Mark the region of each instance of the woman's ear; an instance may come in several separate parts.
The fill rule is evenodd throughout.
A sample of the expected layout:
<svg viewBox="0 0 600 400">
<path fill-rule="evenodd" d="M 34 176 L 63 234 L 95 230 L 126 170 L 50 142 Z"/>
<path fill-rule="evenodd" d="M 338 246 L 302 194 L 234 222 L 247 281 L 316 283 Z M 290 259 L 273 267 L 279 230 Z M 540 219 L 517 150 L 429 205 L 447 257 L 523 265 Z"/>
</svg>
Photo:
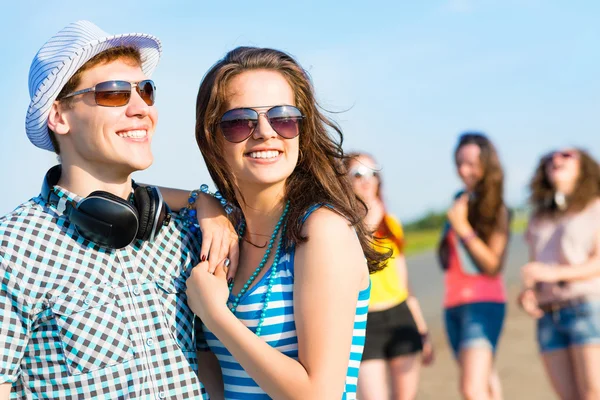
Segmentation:
<svg viewBox="0 0 600 400">
<path fill-rule="evenodd" d="M 56 100 L 51 107 L 48 119 L 48 127 L 57 135 L 63 135 L 68 133 L 70 129 L 67 117 L 65 112 L 67 108 L 63 105 L 62 105 Z"/>
</svg>

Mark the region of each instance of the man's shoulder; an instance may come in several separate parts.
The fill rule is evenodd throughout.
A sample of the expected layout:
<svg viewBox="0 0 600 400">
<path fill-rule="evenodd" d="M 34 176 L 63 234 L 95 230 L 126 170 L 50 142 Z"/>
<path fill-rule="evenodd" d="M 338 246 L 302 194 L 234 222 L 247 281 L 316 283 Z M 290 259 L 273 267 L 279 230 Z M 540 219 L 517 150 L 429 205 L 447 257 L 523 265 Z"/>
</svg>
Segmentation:
<svg viewBox="0 0 600 400">
<path fill-rule="evenodd" d="M 199 252 L 201 245 L 201 236 L 199 232 L 193 229 L 187 219 L 176 212 L 172 212 L 171 223 L 173 226 L 173 231 L 176 232 L 177 239 L 181 244 L 182 246 L 190 248 L 190 250 L 197 251 Z"/>
<path fill-rule="evenodd" d="M 50 216 L 45 206 L 43 206 L 42 200 L 39 196 L 30 199 L 22 203 L 10 212 L 0 217 L 0 238 L 3 238 L 7 235 L 12 235 L 15 230 L 26 229 L 27 226 L 35 225 L 40 223 L 40 220 L 45 220 Z"/>
<path fill-rule="evenodd" d="M 40 197 L 35 197 L 22 203 L 10 212 L 0 217 L 0 257 L 4 267 L 10 264 L 10 270 L 19 276 L 20 272 L 26 264 L 22 265 L 13 261 L 24 258 L 28 259 L 32 256 L 37 244 L 42 236 L 46 234 L 50 226 L 51 218 Z"/>
<path fill-rule="evenodd" d="M 35 197 L 21 204 L 12 211 L 0 217 L 0 256 L 6 260 L 22 259 L 24 262 L 36 257 L 42 243 L 50 241 L 49 237 L 56 237 L 57 232 L 61 232 L 61 228 L 57 224 L 57 216 L 40 197 Z"/>
</svg>

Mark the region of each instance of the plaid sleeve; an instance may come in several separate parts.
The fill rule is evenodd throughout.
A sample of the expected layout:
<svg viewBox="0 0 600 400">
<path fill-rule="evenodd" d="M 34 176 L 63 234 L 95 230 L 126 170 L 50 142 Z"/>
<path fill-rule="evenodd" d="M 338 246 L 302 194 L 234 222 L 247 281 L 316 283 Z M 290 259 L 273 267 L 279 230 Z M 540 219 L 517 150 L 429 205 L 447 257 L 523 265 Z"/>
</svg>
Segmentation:
<svg viewBox="0 0 600 400">
<path fill-rule="evenodd" d="M 18 285 L 6 263 L 0 256 L 0 276 L 1 280 L 0 287 L 0 384 L 9 383 L 14 383 L 20 374 L 20 365 L 28 339 L 28 323 L 29 319 L 28 314 L 28 308 L 20 294 L 20 290 Z"/>
</svg>

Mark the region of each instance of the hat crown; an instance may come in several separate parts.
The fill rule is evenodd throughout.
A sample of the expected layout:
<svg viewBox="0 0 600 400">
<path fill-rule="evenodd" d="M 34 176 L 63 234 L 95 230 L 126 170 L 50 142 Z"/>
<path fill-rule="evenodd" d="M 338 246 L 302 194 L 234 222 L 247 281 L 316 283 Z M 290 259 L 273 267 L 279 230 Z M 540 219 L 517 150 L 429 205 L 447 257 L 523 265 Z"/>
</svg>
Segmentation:
<svg viewBox="0 0 600 400">
<path fill-rule="evenodd" d="M 93 23 L 85 20 L 79 20 L 68 25 L 51 38 L 43 45 L 35 56 L 30 67 L 29 76 L 29 89 L 30 97 L 33 98 L 39 87 L 48 76 L 44 73 L 39 73 L 39 71 L 46 71 L 57 68 L 81 51 L 84 46 L 109 35 Z"/>
</svg>

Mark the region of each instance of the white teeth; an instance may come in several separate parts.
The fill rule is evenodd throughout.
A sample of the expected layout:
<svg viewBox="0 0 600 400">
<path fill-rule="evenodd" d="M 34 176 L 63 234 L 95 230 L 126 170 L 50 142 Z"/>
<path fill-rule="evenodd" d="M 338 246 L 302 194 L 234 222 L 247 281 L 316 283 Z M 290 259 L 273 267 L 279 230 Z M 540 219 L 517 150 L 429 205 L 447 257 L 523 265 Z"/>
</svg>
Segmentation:
<svg viewBox="0 0 600 400">
<path fill-rule="evenodd" d="M 258 152 L 252 152 L 248 155 L 252 158 L 259 159 L 268 159 L 277 157 L 280 153 L 277 151 L 260 151 Z"/>
<path fill-rule="evenodd" d="M 147 136 L 147 131 L 145 130 L 129 130 L 131 131 L 122 132 L 118 132 L 117 135 L 122 138 L 134 138 L 138 139 L 143 138 Z"/>
</svg>

